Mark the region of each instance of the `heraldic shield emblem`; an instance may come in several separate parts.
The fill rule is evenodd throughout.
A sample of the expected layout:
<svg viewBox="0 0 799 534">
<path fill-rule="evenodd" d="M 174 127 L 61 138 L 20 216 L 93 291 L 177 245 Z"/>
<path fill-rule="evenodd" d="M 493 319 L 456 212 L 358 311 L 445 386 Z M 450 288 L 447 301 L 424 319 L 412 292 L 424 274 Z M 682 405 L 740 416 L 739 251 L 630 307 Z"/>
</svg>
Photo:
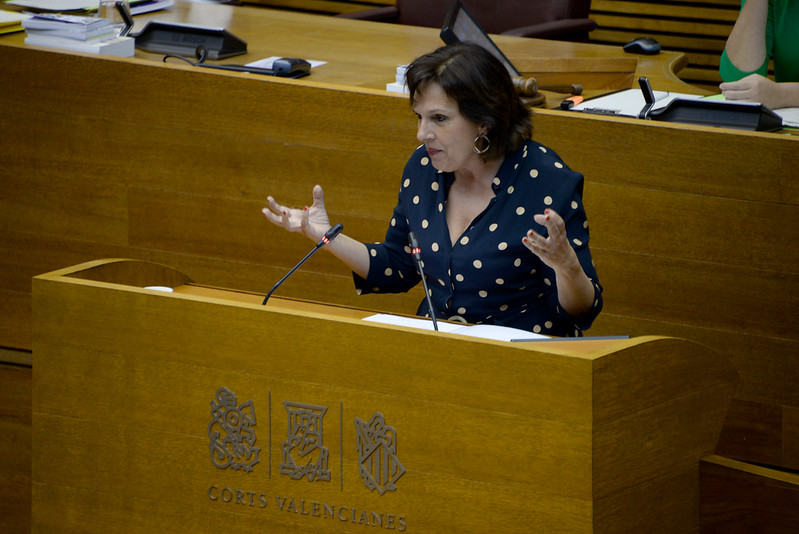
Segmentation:
<svg viewBox="0 0 799 534">
<path fill-rule="evenodd" d="M 252 399 L 238 407 L 235 394 L 224 387 L 217 391 L 215 400 L 210 402 L 212 419 L 208 427 L 209 444 L 211 459 L 214 465 L 220 469 L 231 468 L 235 470 L 252 471 L 254 465 L 259 462 L 259 454 L 260 448 L 255 446 L 256 435 L 252 427 L 256 426 L 256 418 Z"/>
<path fill-rule="evenodd" d="M 357 433 L 357 443 L 359 455 L 360 473 L 367 488 L 378 491 L 381 496 L 387 491 L 396 491 L 396 481 L 405 473 L 405 469 L 397 457 L 397 442 L 395 429 L 385 424 L 384 415 L 375 412 L 368 424 L 358 418 L 354 419 Z"/>
<path fill-rule="evenodd" d="M 323 446 L 323 418 L 327 410 L 326 407 L 295 403 L 283 402 L 288 414 L 288 434 L 287 441 L 283 442 L 282 447 L 283 452 L 280 472 L 296 480 L 306 477 L 310 481 L 331 481 L 331 474 L 328 468 L 328 449 Z"/>
</svg>

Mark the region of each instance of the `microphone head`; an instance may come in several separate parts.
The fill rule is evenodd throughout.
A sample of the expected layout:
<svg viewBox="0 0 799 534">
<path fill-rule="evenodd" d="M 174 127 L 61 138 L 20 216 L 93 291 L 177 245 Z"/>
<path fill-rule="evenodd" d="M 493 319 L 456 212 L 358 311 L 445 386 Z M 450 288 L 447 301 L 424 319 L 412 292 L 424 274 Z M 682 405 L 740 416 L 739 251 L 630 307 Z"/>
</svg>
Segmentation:
<svg viewBox="0 0 799 534">
<path fill-rule="evenodd" d="M 411 252 L 415 260 L 419 261 L 421 260 L 420 249 L 418 241 L 413 231 L 408 233 L 409 244 L 411 248 Z"/>
<path fill-rule="evenodd" d="M 317 245 L 317 248 L 326 245 L 341 233 L 343 229 L 343 225 L 341 223 L 337 223 L 328 230 L 324 235 Z"/>
<path fill-rule="evenodd" d="M 341 223 L 337 223 L 329 229 L 325 234 L 325 238 L 329 241 L 333 240 L 336 237 L 341 233 L 343 229 L 343 225 Z"/>
</svg>

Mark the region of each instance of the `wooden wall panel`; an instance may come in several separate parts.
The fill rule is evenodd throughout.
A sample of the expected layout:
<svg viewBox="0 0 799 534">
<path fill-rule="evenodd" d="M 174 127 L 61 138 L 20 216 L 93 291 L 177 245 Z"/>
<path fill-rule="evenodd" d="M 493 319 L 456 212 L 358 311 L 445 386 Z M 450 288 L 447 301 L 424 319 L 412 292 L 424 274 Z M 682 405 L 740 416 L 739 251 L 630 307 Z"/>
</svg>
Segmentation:
<svg viewBox="0 0 799 534">
<path fill-rule="evenodd" d="M 766 532 L 770 534 L 788 534 L 796 532 L 799 527 L 799 475 L 762 467 L 749 465 L 715 455 L 701 462 L 701 531 L 706 534 L 739 534 L 757 532 Z"/>
<path fill-rule="evenodd" d="M 679 74 L 684 81 L 716 91 L 721 80 L 718 70 L 720 57 L 729 34 L 736 20 L 740 6 L 740 0 L 701 0 L 689 2 L 670 0 L 593 0 L 591 4 L 591 16 L 597 23 L 597 28 L 590 35 L 591 41 L 604 44 L 623 45 L 635 38 L 644 36 L 655 38 L 661 45 L 663 50 L 679 51 L 687 54 L 688 64 Z"/>
<path fill-rule="evenodd" d="M 24 534 L 30 532 L 31 488 L 31 400 L 32 392 L 31 383 L 32 377 L 29 367 L 0 364 L 0 391 L 4 397 L 0 407 L 0 474 L 0 531 L 9 534 Z"/>
</svg>

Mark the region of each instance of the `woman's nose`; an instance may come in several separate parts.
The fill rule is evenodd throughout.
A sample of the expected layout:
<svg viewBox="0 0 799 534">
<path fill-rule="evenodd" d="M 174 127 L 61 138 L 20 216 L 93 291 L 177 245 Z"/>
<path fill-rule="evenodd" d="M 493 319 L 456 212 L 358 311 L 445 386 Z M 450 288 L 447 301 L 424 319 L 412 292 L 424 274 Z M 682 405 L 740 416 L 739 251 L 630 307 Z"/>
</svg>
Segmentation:
<svg viewBox="0 0 799 534">
<path fill-rule="evenodd" d="M 424 121 L 419 121 L 417 129 L 417 141 L 424 142 L 432 138 L 432 133 Z"/>
</svg>

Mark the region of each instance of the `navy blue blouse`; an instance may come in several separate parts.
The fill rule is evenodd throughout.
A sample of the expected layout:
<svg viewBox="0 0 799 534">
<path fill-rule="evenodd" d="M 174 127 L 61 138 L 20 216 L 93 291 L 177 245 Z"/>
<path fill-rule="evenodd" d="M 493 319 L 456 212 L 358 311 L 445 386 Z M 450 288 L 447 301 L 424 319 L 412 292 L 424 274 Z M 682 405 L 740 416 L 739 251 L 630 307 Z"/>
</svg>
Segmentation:
<svg viewBox="0 0 799 534">
<path fill-rule="evenodd" d="M 496 324 L 554 336 L 580 336 L 582 330 L 589 327 L 602 308 L 602 292 L 590 254 L 588 224 L 582 201 L 583 175 L 569 169 L 554 152 L 534 141 L 527 141 L 524 146 L 506 158 L 493 181 L 494 198 L 455 243 L 451 244 L 445 213 L 448 190 L 454 179 L 453 173 L 438 172 L 431 163 L 424 146 L 418 147 L 406 165 L 396 207 L 383 243 L 366 244 L 371 258 L 367 279 L 354 275 L 356 287 L 361 293 L 382 292 L 406 292 L 421 281 L 410 252 L 408 235 L 412 230 L 418 238 L 425 275 L 437 318 L 462 320 L 475 324 Z M 594 284 L 595 298 L 591 313 L 575 320 L 559 307 L 554 271 L 523 245 L 522 239 L 530 228 L 542 235 L 547 235 L 546 228 L 536 223 L 532 217 L 547 208 L 553 209 L 564 218 L 567 234 L 585 272 Z M 416 314 L 429 315 L 427 301 L 423 300 Z"/>
</svg>

